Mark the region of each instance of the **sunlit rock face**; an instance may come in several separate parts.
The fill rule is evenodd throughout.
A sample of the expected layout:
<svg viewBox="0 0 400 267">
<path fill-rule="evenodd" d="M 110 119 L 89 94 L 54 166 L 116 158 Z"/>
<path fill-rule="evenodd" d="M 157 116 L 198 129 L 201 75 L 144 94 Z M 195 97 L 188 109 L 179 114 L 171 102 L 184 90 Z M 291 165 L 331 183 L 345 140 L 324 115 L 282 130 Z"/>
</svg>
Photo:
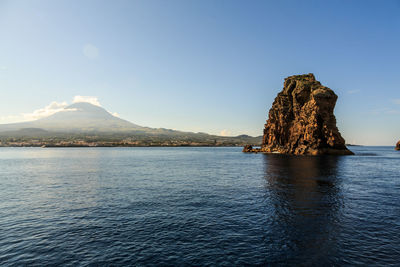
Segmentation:
<svg viewBox="0 0 400 267">
<path fill-rule="evenodd" d="M 253 146 L 251 145 L 245 145 L 242 151 L 243 152 L 255 152 L 253 150 Z"/>
<path fill-rule="evenodd" d="M 313 74 L 291 76 L 285 79 L 283 90 L 277 95 L 269 112 L 269 116 L 264 129 L 263 142 L 261 148 L 261 152 L 293 154 L 304 154 L 319 155 L 324 154 L 349 155 L 354 154 L 346 148 L 345 141 L 342 137 L 336 125 L 336 119 L 333 112 L 338 97 L 332 90 L 322 85 L 315 78 Z"/>
</svg>

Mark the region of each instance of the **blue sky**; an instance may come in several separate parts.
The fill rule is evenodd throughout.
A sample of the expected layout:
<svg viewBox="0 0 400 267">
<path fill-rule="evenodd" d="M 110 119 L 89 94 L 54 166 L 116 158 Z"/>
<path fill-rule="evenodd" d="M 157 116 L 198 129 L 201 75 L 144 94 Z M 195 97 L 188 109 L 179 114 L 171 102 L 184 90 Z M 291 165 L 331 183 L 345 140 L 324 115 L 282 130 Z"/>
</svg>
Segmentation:
<svg viewBox="0 0 400 267">
<path fill-rule="evenodd" d="M 72 102 L 75 96 L 92 96 L 111 112 L 117 112 L 120 117 L 140 125 L 210 133 L 261 135 L 268 111 L 276 95 L 282 88 L 284 77 L 312 72 L 321 83 L 333 89 L 339 97 L 335 111 L 339 129 L 347 142 L 374 145 L 393 145 L 400 137 L 400 1 L 170 1 L 4 1 L 0 1 L 0 123 L 20 120 L 35 111 L 46 110 L 50 103 L 61 106 Z"/>
</svg>

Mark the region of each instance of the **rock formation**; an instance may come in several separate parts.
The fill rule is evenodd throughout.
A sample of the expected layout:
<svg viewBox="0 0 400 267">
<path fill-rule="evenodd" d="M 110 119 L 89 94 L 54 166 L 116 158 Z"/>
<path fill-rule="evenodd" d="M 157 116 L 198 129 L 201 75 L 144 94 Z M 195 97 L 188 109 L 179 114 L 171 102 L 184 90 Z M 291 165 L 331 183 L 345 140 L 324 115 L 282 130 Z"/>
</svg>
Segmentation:
<svg viewBox="0 0 400 267">
<path fill-rule="evenodd" d="M 253 150 L 253 146 L 251 145 L 245 145 L 242 151 L 243 152 L 255 152 Z"/>
<path fill-rule="evenodd" d="M 321 155 L 324 154 L 347 155 L 354 154 L 345 147 L 345 140 L 343 139 L 336 126 L 336 120 L 333 113 L 337 98 L 337 95 L 330 89 L 322 85 L 315 78 L 313 74 L 291 76 L 285 79 L 283 90 L 276 97 L 270 110 L 268 119 L 265 125 L 262 145 L 260 149 L 253 149 L 254 152 Z"/>
<path fill-rule="evenodd" d="M 400 142 L 399 140 L 396 144 L 395 150 L 400 150 Z"/>
</svg>

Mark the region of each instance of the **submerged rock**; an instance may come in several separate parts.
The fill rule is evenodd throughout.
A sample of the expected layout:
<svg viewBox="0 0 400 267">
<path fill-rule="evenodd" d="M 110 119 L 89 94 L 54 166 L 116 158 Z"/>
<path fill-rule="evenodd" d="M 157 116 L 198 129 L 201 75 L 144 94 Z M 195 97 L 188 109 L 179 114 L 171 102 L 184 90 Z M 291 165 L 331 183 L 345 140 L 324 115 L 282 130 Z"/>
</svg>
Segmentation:
<svg viewBox="0 0 400 267">
<path fill-rule="evenodd" d="M 400 142 L 399 140 L 396 144 L 395 150 L 400 150 Z"/>
<path fill-rule="evenodd" d="M 322 85 L 315 78 L 313 74 L 291 76 L 285 79 L 283 90 L 276 97 L 270 110 L 268 119 L 265 125 L 261 152 L 293 154 L 301 154 L 320 155 L 324 154 L 347 155 L 354 154 L 345 147 L 345 140 L 343 139 L 336 126 L 336 119 L 333 113 L 337 98 L 337 95 L 330 89 Z"/>
</svg>

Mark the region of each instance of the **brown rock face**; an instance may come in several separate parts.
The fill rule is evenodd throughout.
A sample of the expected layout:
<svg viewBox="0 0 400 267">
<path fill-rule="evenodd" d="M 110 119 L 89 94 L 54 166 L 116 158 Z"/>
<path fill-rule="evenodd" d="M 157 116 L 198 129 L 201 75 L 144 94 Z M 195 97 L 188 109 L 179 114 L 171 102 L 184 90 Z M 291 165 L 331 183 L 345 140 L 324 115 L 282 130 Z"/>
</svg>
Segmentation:
<svg viewBox="0 0 400 267">
<path fill-rule="evenodd" d="M 243 152 L 253 152 L 253 148 L 252 145 L 245 145 L 242 151 Z"/>
<path fill-rule="evenodd" d="M 396 144 L 395 150 L 400 150 L 400 142 L 399 140 Z"/>
<path fill-rule="evenodd" d="M 293 154 L 304 154 L 319 155 L 324 154 L 347 155 L 354 154 L 345 147 L 345 140 L 343 139 L 336 126 L 336 120 L 333 113 L 337 98 L 337 95 L 330 89 L 322 85 L 315 78 L 313 74 L 291 76 L 285 79 L 283 90 L 277 96 L 269 112 L 269 116 L 264 131 L 263 141 L 261 149 L 262 152 Z"/>
</svg>

